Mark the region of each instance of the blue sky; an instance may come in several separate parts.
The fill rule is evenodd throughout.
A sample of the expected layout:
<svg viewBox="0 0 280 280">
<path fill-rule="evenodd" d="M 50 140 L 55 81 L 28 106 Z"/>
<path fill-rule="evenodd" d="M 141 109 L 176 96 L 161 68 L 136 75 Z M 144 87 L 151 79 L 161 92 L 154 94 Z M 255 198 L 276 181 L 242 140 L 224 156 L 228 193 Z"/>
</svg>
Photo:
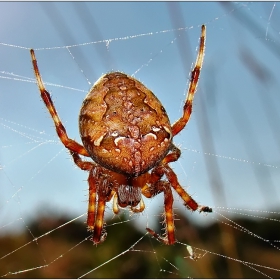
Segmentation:
<svg viewBox="0 0 280 280">
<path fill-rule="evenodd" d="M 58 139 L 51 119 L 40 97 L 34 78 L 29 51 L 30 47 L 35 49 L 39 67 L 44 81 L 54 100 L 57 109 L 70 137 L 80 142 L 78 127 L 78 115 L 81 104 L 91 85 L 104 73 L 117 70 L 133 75 L 153 91 L 162 102 L 168 113 L 172 123 L 180 117 L 188 81 L 188 75 L 195 60 L 201 24 L 207 25 L 206 53 L 191 120 L 183 132 L 174 138 L 174 142 L 182 149 L 182 158 L 172 165 L 181 183 L 198 202 L 214 207 L 227 207 L 247 209 L 272 210 L 279 205 L 279 182 L 280 176 L 279 147 L 279 110 L 280 102 L 278 74 L 280 70 L 279 33 L 279 2 L 242 2 L 223 4 L 212 2 L 180 2 L 173 4 L 165 2 L 41 2 L 0 2 L 0 170 L 0 229 L 14 229 L 46 209 L 66 213 L 74 217 L 85 213 L 87 206 L 87 174 L 75 167 L 67 151 Z M 162 196 L 147 202 L 147 211 L 162 211 Z M 175 195 L 176 207 L 189 214 L 181 205 L 179 198 Z M 144 222 L 152 223 L 152 218 L 143 213 Z M 207 218 L 191 215 L 198 221 L 207 222 Z"/>
</svg>

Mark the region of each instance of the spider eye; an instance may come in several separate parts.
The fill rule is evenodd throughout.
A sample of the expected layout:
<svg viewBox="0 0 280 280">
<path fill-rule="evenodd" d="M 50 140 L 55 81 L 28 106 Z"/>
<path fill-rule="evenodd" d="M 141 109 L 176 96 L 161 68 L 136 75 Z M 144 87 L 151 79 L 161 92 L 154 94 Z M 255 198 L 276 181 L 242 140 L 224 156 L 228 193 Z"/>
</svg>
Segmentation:
<svg viewBox="0 0 280 280">
<path fill-rule="evenodd" d="M 118 202 L 121 207 L 131 206 L 134 207 L 138 205 L 141 199 L 141 188 L 127 185 L 120 185 L 118 189 Z"/>
</svg>

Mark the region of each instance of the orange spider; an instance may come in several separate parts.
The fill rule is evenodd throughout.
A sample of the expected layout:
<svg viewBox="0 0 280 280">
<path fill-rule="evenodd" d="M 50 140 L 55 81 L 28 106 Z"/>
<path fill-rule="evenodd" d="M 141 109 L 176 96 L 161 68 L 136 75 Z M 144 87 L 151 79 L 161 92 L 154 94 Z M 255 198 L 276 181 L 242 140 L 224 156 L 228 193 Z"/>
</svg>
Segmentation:
<svg viewBox="0 0 280 280">
<path fill-rule="evenodd" d="M 134 212 L 142 212 L 145 207 L 142 196 L 151 198 L 162 192 L 164 193 L 165 220 L 166 226 L 165 236 L 161 237 L 152 230 L 147 228 L 148 232 L 156 238 L 166 244 L 174 244 L 175 242 L 172 187 L 183 200 L 185 205 L 193 211 L 198 210 L 202 212 L 212 212 L 212 209 L 206 206 L 199 206 L 195 200 L 181 187 L 175 174 L 168 164 L 179 159 L 181 152 L 173 143 L 173 137 L 179 133 L 186 125 L 190 117 L 192 109 L 192 103 L 196 90 L 200 72 L 202 66 L 205 48 L 206 28 L 203 24 L 201 33 L 199 50 L 195 66 L 192 72 L 186 101 L 184 105 L 183 116 L 171 126 L 169 119 L 163 106 L 156 96 L 141 83 L 135 79 L 123 73 L 117 72 L 108 73 L 100 78 L 90 90 L 82 104 L 79 117 L 79 127 L 83 146 L 68 137 L 65 129 L 57 113 L 49 93 L 45 88 L 40 75 L 35 56 L 34 50 L 30 50 L 36 78 L 42 98 L 54 121 L 57 133 L 61 141 L 70 152 L 76 165 L 83 170 L 89 171 L 88 183 L 89 187 L 89 197 L 87 223 L 88 229 L 94 233 L 92 239 L 95 245 L 105 240 L 106 234 L 104 227 L 104 218 L 105 204 L 113 198 L 113 212 L 117 214 L 120 207 L 124 208 L 128 206 Z M 79 155 L 90 157 L 93 161 L 83 161 Z M 165 174 L 166 180 L 161 179 Z"/>
</svg>

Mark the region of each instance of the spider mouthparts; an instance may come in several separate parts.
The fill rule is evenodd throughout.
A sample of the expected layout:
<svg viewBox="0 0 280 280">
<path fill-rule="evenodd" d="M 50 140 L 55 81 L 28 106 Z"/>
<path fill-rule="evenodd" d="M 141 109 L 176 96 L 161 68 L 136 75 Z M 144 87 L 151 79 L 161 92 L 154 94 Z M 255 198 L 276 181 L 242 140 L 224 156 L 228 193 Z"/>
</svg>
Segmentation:
<svg viewBox="0 0 280 280">
<path fill-rule="evenodd" d="M 136 207 L 139 203 L 141 200 L 141 188 L 127 185 L 120 185 L 118 189 L 118 202 L 121 207 L 132 206 L 132 207 Z"/>
</svg>

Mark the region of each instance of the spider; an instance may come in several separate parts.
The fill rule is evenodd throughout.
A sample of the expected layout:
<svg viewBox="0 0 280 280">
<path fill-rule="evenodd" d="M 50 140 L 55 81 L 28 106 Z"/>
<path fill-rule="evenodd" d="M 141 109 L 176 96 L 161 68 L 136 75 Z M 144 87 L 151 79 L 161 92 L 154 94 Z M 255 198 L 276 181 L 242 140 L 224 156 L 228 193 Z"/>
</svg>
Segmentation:
<svg viewBox="0 0 280 280">
<path fill-rule="evenodd" d="M 106 203 L 113 199 L 113 213 L 118 214 L 121 208 L 129 207 L 132 212 L 137 213 L 142 212 L 145 207 L 142 196 L 151 198 L 163 192 L 164 196 L 164 206 L 165 232 L 162 237 L 149 228 L 145 229 L 154 237 L 166 244 L 172 244 L 176 243 L 173 209 L 173 201 L 172 188 L 177 192 L 184 202 L 185 206 L 193 211 L 198 210 L 202 212 L 213 212 L 208 206 L 200 206 L 182 187 L 179 183 L 176 175 L 168 164 L 179 159 L 181 152 L 173 143 L 173 139 L 186 125 L 191 115 L 193 98 L 196 90 L 203 61 L 205 47 L 206 27 L 202 25 L 199 49 L 195 66 L 192 72 L 187 97 L 184 105 L 182 117 L 171 126 L 167 113 L 161 103 L 153 93 L 135 78 L 120 72 L 110 72 L 99 78 L 90 90 L 83 102 L 79 116 L 79 127 L 82 145 L 69 138 L 56 110 L 50 95 L 43 83 L 37 63 L 34 50 L 30 50 L 35 75 L 41 96 L 54 122 L 57 134 L 61 141 L 70 152 L 75 164 L 81 169 L 89 172 L 88 180 L 89 190 L 89 197 L 87 219 L 88 230 L 92 232 L 92 240 L 95 245 L 104 241 L 106 237 L 104 221 L 104 214 Z M 90 157 L 93 161 L 85 161 L 81 156 Z"/>
</svg>

